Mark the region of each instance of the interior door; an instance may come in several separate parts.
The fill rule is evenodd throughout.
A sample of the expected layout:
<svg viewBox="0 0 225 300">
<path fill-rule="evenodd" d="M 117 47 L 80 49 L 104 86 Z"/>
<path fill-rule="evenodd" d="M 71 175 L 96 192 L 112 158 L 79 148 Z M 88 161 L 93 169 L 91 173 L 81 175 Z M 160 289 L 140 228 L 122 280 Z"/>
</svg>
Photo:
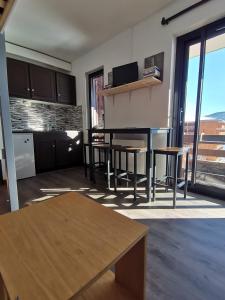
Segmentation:
<svg viewBox="0 0 225 300">
<path fill-rule="evenodd" d="M 89 124 L 90 128 L 104 128 L 105 123 L 104 116 L 104 97 L 98 94 L 98 92 L 104 88 L 104 75 L 103 70 L 99 70 L 99 71 L 89 74 L 88 80 L 89 82 L 89 105 L 88 109 L 89 119 Z"/>
</svg>

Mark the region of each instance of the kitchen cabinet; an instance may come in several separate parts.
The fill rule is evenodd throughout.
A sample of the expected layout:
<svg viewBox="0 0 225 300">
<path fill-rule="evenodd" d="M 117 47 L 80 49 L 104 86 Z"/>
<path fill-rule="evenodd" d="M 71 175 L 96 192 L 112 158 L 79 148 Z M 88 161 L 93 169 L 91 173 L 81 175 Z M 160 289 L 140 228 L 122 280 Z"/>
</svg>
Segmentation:
<svg viewBox="0 0 225 300">
<path fill-rule="evenodd" d="M 56 169 L 71 167 L 83 164 L 82 139 L 82 134 L 81 132 L 76 135 L 71 137 L 65 132 L 43 132 L 41 133 L 34 133 L 35 156 L 35 160 L 36 170 L 38 173 Z"/>
<path fill-rule="evenodd" d="M 56 86 L 55 71 L 45 68 L 36 65 L 30 64 L 30 73 L 31 91 L 32 99 L 41 100 L 51 102 L 56 102 Z"/>
<path fill-rule="evenodd" d="M 53 170 L 55 169 L 55 141 L 47 134 L 42 134 L 40 135 L 35 133 L 34 136 L 34 144 L 35 160 L 35 164 L 37 173 Z"/>
<path fill-rule="evenodd" d="M 65 104 L 76 105 L 76 84 L 75 77 L 67 74 L 57 72 L 56 74 L 57 92 L 57 99 L 59 103 Z"/>
<path fill-rule="evenodd" d="M 9 58 L 7 60 L 8 77 L 9 89 L 9 95 L 14 97 L 39 100 L 49 102 L 59 103 L 72 105 L 76 105 L 76 81 L 75 77 L 64 73 L 56 72 L 53 70 L 36 65 L 13 59 Z"/>
<path fill-rule="evenodd" d="M 74 145 L 73 141 L 65 139 L 59 139 L 57 140 L 56 141 L 56 166 L 57 168 L 61 168 L 68 167 L 74 165 L 74 161 L 73 157 L 74 153 Z"/>
<path fill-rule="evenodd" d="M 26 98 L 31 98 L 30 80 L 29 77 L 29 64 L 25 62 L 16 60 L 14 59 L 8 58 L 7 61 L 8 82 L 9 90 L 9 95 L 13 97 Z"/>
</svg>

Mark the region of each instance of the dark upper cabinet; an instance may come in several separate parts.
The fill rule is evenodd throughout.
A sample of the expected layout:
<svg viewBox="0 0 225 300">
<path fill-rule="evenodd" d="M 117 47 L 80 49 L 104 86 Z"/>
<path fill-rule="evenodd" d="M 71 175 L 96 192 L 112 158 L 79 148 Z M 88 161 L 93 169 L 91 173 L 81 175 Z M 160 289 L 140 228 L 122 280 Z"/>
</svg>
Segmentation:
<svg viewBox="0 0 225 300">
<path fill-rule="evenodd" d="M 30 82 L 29 75 L 29 64 L 25 62 L 16 60 L 14 59 L 8 58 L 7 61 L 8 82 L 9 90 L 9 95 L 14 97 L 25 98 L 31 98 Z"/>
<path fill-rule="evenodd" d="M 13 59 L 9 58 L 7 60 L 8 79 L 9 89 L 9 95 L 14 97 L 31 99 L 40 100 L 48 102 L 56 102 L 64 104 L 76 105 L 76 81 L 75 77 L 64 73 L 56 72 L 53 70 L 36 65 Z"/>
<path fill-rule="evenodd" d="M 47 101 L 52 102 L 56 102 L 56 86 L 55 71 L 35 65 L 30 64 L 30 71 L 31 91 L 32 99 Z"/>
<path fill-rule="evenodd" d="M 57 94 L 57 99 L 59 103 L 74 105 L 76 105 L 76 80 L 74 76 L 56 72 Z"/>
</svg>

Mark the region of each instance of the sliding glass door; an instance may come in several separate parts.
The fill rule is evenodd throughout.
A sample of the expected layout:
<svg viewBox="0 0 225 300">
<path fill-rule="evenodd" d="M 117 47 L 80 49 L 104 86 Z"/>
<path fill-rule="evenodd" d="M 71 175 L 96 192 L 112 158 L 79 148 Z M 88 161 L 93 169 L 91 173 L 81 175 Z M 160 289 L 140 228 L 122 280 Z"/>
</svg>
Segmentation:
<svg viewBox="0 0 225 300">
<path fill-rule="evenodd" d="M 182 37 L 178 38 L 177 51 L 176 86 L 175 85 L 177 110 L 176 120 L 177 130 L 177 143 L 181 146 L 189 146 L 191 153 L 191 158 L 189 168 L 189 179 L 193 186 L 204 186 L 213 190 L 213 188 L 225 189 L 225 20 L 221 20 Z"/>
<path fill-rule="evenodd" d="M 225 33 L 222 33 L 206 40 L 205 51 L 205 58 L 201 105 L 199 131 L 199 138 L 197 142 L 197 151 L 196 180 L 198 183 L 214 185 L 220 187 L 225 188 Z"/>
<path fill-rule="evenodd" d="M 182 136 L 182 140 L 183 146 L 191 148 L 190 149 L 189 172 L 189 181 L 192 177 L 192 167 L 194 162 L 193 155 L 194 148 L 195 142 L 195 131 L 196 115 L 198 87 L 199 70 L 200 60 L 200 47 L 201 45 L 198 41 L 193 44 L 189 44 L 187 49 L 188 53 L 187 64 L 187 76 L 186 83 L 185 100 L 184 107 L 182 106 L 180 119 L 183 117 L 182 122 Z M 185 158 L 182 164 L 183 171 L 185 167 Z"/>
</svg>

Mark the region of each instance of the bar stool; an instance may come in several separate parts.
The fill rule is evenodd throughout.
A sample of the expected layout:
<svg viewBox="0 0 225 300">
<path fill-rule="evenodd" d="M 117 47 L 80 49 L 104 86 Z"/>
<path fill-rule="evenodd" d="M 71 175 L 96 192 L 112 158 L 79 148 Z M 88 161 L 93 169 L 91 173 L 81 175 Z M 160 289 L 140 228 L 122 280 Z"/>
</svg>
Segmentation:
<svg viewBox="0 0 225 300">
<path fill-rule="evenodd" d="M 168 183 L 168 180 L 171 179 L 174 181 L 173 188 L 173 206 L 175 209 L 176 205 L 176 199 L 177 183 L 179 178 L 178 177 L 178 161 L 180 157 L 183 157 L 183 155 L 186 155 L 185 177 L 179 184 L 179 188 L 180 187 L 184 186 L 184 198 L 186 199 L 188 184 L 188 172 L 189 148 L 185 147 L 180 148 L 176 147 L 168 147 L 164 148 L 161 148 L 153 150 L 153 199 L 155 202 L 156 190 L 156 186 L 166 187 L 167 191 L 170 186 Z M 156 179 L 156 159 L 157 155 L 166 155 L 166 168 L 167 170 L 166 175 L 164 179 L 166 182 L 166 184 L 158 183 Z M 174 177 L 170 176 L 168 176 L 168 156 L 170 156 L 174 157 Z"/>
<path fill-rule="evenodd" d="M 117 187 L 118 181 L 125 180 L 127 183 L 127 187 L 129 183 L 129 182 L 133 182 L 134 190 L 134 202 L 136 202 L 137 198 L 137 186 L 138 184 L 146 181 L 147 183 L 147 175 L 143 176 L 142 175 L 140 179 L 137 178 L 137 160 L 138 154 L 143 153 L 147 153 L 147 149 L 143 147 L 118 146 L 112 146 L 112 150 L 114 151 L 114 191 L 117 192 Z M 133 173 L 128 171 L 129 154 L 133 154 L 133 161 L 134 169 Z M 126 153 L 126 163 L 125 172 L 121 167 L 121 155 L 122 153 Z M 118 173 L 117 164 L 117 152 L 119 155 L 119 171 Z M 146 191 L 147 189 L 149 187 L 146 187 Z M 133 177 L 131 180 L 131 176 Z"/>
<path fill-rule="evenodd" d="M 83 145 L 83 149 L 84 165 L 85 177 L 87 177 L 88 164 L 87 163 L 87 150 L 92 144 L 92 146 L 97 145 L 109 145 L 109 144 L 105 142 L 105 138 L 104 136 L 94 135 L 96 136 L 92 136 L 92 142 L 90 146 L 90 143 L 84 143 Z M 101 156 L 101 152 L 103 151 L 99 148 L 98 152 L 98 156 L 100 164 L 101 165 L 102 165 Z M 95 152 L 94 149 L 93 152 Z M 104 157 L 106 156 L 105 154 Z"/>
<path fill-rule="evenodd" d="M 98 170 L 96 169 L 104 170 L 107 180 L 108 188 L 110 188 L 110 177 L 114 174 L 110 172 L 110 146 L 108 143 L 94 142 L 92 144 L 92 150 L 93 148 L 92 154 L 93 168 L 93 172 L 95 172 Z M 87 177 L 87 171 L 88 167 L 87 160 L 87 156 L 86 151 L 90 144 L 84 144 L 84 161 L 85 177 Z M 97 150 L 98 161 L 96 161 L 96 152 Z"/>
</svg>

